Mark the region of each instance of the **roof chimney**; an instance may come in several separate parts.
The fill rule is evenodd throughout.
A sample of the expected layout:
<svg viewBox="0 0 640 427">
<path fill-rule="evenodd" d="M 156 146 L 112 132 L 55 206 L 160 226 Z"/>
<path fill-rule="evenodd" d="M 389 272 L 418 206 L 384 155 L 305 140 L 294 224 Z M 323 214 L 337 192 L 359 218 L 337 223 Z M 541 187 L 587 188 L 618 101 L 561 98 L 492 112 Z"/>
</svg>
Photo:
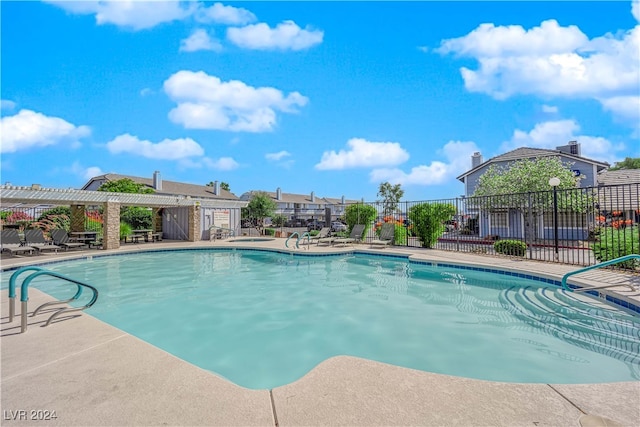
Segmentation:
<svg viewBox="0 0 640 427">
<path fill-rule="evenodd" d="M 563 146 L 556 147 L 557 150 L 564 153 L 579 156 L 581 155 L 581 149 L 580 144 L 576 141 L 569 141 L 567 145 Z"/>
<path fill-rule="evenodd" d="M 315 195 L 313 191 L 312 190 L 310 197 L 312 203 L 315 203 Z"/>
<path fill-rule="evenodd" d="M 477 167 L 478 166 L 483 163 L 483 159 L 481 153 L 479 152 L 474 152 L 472 156 L 471 155 L 472 169 Z"/>
<path fill-rule="evenodd" d="M 280 187 L 279 186 L 276 190 L 276 200 L 280 201 L 282 199 L 282 195 Z"/>
<path fill-rule="evenodd" d="M 220 195 L 220 185 L 219 181 L 214 181 L 213 190 L 213 194 L 216 195 Z"/>
<path fill-rule="evenodd" d="M 344 205 L 345 203 L 345 198 L 344 194 L 341 198 L 341 204 Z"/>
<path fill-rule="evenodd" d="M 161 191 L 162 189 L 162 179 L 159 171 L 155 171 L 153 175 L 153 188 L 157 191 Z"/>
</svg>

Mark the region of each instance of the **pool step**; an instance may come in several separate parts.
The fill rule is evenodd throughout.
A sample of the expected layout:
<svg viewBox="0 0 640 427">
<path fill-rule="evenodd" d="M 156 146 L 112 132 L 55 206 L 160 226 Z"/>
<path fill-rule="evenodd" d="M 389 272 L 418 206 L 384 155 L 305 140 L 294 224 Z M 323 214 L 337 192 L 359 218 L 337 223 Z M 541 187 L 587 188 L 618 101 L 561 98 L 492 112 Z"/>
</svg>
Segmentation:
<svg viewBox="0 0 640 427">
<path fill-rule="evenodd" d="M 613 357 L 617 359 L 634 363 L 640 363 L 640 341 L 636 335 L 640 322 L 623 328 L 618 325 L 613 331 L 607 320 L 601 321 L 592 319 L 594 307 L 589 306 L 588 301 L 582 301 L 575 307 L 561 303 L 557 296 L 546 295 L 537 287 L 513 287 L 503 291 L 500 295 L 500 300 L 504 308 L 517 317 L 535 325 L 543 331 L 580 347 Z M 627 313 L 621 313 L 624 317 Z"/>
</svg>

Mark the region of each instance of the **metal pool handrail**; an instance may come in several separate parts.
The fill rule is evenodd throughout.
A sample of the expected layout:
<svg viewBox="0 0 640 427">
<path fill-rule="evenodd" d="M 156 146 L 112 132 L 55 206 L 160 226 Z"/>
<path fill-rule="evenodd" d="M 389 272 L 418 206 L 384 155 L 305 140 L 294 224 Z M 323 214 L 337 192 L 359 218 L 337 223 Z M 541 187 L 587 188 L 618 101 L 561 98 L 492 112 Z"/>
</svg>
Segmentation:
<svg viewBox="0 0 640 427">
<path fill-rule="evenodd" d="M 296 247 L 300 247 L 298 245 L 300 241 L 304 239 L 306 236 L 307 240 L 307 249 L 310 245 L 310 238 L 311 236 L 309 232 L 305 232 L 297 239 L 296 243 Z"/>
<path fill-rule="evenodd" d="M 230 228 L 213 225 L 209 227 L 209 240 L 211 240 L 211 230 L 214 229 L 225 230 L 229 232 L 229 237 L 235 237 L 235 230 Z"/>
<path fill-rule="evenodd" d="M 290 247 L 288 245 L 289 239 L 293 238 L 291 237 L 298 235 L 296 236 L 300 237 L 299 233 L 297 231 L 295 232 L 294 232 L 288 236 L 285 242 L 285 246 L 286 248 Z M 299 248 L 299 243 L 298 245 L 299 239 L 299 237 L 296 241 L 296 248 Z"/>
<path fill-rule="evenodd" d="M 607 261 L 594 265 L 582 268 L 568 273 L 563 276 L 561 284 L 564 290 L 572 292 L 582 292 L 590 290 L 601 289 L 612 287 L 621 286 L 628 286 L 631 290 L 635 290 L 633 286 L 629 284 L 613 284 L 598 286 L 588 287 L 584 287 L 576 290 L 572 289 L 568 286 L 567 281 L 568 277 L 576 274 L 595 269 L 608 266 L 627 261 L 634 259 L 640 259 L 640 255 L 634 254 L 630 254 L 611 260 Z"/>
<path fill-rule="evenodd" d="M 28 287 L 32 280 L 40 276 L 48 276 L 57 278 L 67 282 L 75 284 L 77 288 L 76 294 L 67 300 L 54 301 L 45 303 L 35 309 L 32 317 L 36 315 L 41 309 L 54 305 L 67 303 L 78 299 L 82 294 L 84 288 L 89 288 L 93 294 L 89 302 L 82 307 L 61 308 L 51 315 L 44 326 L 48 326 L 59 314 L 85 310 L 90 307 L 97 301 L 98 295 L 98 290 L 94 287 L 90 285 L 55 272 L 46 270 L 39 267 L 23 267 L 14 272 L 10 279 L 9 284 L 10 316 L 9 322 L 13 321 L 15 310 L 15 293 L 16 281 L 19 275 L 26 271 L 35 271 L 24 279 L 21 285 L 21 334 L 27 331 L 28 296 Z"/>
</svg>

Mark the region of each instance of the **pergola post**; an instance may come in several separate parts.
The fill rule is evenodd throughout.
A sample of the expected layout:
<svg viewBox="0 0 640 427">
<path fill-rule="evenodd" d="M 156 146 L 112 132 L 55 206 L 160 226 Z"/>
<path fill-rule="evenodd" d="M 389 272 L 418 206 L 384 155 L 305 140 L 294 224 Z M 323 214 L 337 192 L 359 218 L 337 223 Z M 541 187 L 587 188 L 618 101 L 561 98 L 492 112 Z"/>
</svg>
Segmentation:
<svg viewBox="0 0 640 427">
<path fill-rule="evenodd" d="M 83 205 L 70 205 L 71 212 L 70 225 L 70 232 L 81 232 L 85 231 L 85 211 L 86 207 Z"/>
<path fill-rule="evenodd" d="M 188 241 L 193 242 L 201 240 L 200 231 L 201 209 L 199 204 L 188 207 Z"/>
<path fill-rule="evenodd" d="M 103 241 L 103 249 L 118 249 L 120 246 L 120 207 L 121 205 L 119 201 L 108 201 L 104 204 Z"/>
</svg>

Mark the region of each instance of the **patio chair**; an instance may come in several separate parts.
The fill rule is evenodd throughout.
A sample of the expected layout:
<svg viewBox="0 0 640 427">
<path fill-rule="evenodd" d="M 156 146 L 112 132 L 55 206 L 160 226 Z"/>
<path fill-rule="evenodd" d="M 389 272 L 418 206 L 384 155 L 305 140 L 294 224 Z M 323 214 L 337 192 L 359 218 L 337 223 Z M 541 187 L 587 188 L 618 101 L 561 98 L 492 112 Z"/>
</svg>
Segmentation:
<svg viewBox="0 0 640 427">
<path fill-rule="evenodd" d="M 317 244 L 321 241 L 320 240 L 328 238 L 330 233 L 330 227 L 324 227 L 320 229 L 318 234 L 314 236 L 310 236 L 309 238 L 309 242 L 310 244 L 314 242 Z"/>
<path fill-rule="evenodd" d="M 385 223 L 381 225 L 379 238 L 372 241 L 370 243 L 371 246 L 386 246 L 393 243 L 394 239 L 395 228 L 395 224 L 391 223 Z"/>
<path fill-rule="evenodd" d="M 32 247 L 40 253 L 47 250 L 52 251 L 58 252 L 59 246 L 45 240 L 42 230 L 38 229 L 34 229 L 30 230 L 25 230 L 25 240 L 27 245 Z"/>
<path fill-rule="evenodd" d="M 23 253 L 28 252 L 30 256 L 33 254 L 34 248 L 29 246 L 25 246 L 21 240 L 20 237 L 15 229 L 5 229 L 0 232 L 0 239 L 1 251 L 5 251 L 9 252 L 11 256 L 18 253 Z"/>
<path fill-rule="evenodd" d="M 349 237 L 345 238 L 335 238 L 332 243 L 334 245 L 338 244 L 345 245 L 351 243 L 357 242 L 361 240 L 365 229 L 365 224 L 355 224 L 352 229 Z"/>
<path fill-rule="evenodd" d="M 88 243 L 78 242 L 74 242 L 70 241 L 69 236 L 66 230 L 62 229 L 55 229 L 50 232 L 54 244 L 62 247 L 66 250 L 73 248 L 77 248 L 86 247 Z"/>
</svg>

